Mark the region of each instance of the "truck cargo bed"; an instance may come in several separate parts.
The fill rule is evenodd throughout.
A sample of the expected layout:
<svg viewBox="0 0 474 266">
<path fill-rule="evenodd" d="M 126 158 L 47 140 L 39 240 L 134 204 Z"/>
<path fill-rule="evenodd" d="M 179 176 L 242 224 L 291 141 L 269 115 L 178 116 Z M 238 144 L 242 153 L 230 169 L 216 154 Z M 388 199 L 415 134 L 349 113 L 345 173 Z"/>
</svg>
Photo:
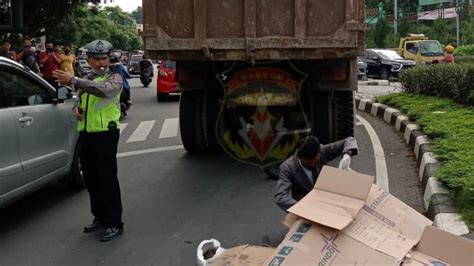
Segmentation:
<svg viewBox="0 0 474 266">
<path fill-rule="evenodd" d="M 353 58 L 362 52 L 364 40 L 363 28 L 364 0 L 200 0 L 143 0 L 144 24 L 143 34 L 146 52 L 150 57 L 159 59 L 166 58 L 178 60 L 239 60 L 308 59 Z"/>
</svg>

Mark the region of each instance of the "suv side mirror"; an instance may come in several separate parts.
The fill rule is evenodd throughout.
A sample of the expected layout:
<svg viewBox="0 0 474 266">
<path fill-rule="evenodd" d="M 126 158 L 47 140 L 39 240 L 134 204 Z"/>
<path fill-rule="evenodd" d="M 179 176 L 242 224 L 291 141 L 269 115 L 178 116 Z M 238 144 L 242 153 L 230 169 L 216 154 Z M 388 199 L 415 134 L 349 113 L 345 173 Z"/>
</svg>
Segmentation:
<svg viewBox="0 0 474 266">
<path fill-rule="evenodd" d="M 56 91 L 56 97 L 58 101 L 63 101 L 72 98 L 73 95 L 70 88 L 66 86 L 60 86 L 62 87 L 58 87 Z"/>
</svg>

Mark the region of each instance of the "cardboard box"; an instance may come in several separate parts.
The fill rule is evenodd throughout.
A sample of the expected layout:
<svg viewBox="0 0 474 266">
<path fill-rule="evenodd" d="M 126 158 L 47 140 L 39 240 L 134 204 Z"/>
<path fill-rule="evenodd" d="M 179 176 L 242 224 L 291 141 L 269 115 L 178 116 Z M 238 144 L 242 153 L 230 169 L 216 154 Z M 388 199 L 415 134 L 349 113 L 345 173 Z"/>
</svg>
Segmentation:
<svg viewBox="0 0 474 266">
<path fill-rule="evenodd" d="M 332 234 L 338 233 L 337 243 L 338 251 L 337 256 L 341 263 L 349 262 L 352 255 L 354 260 L 350 263 L 377 264 L 381 259 L 393 265 L 401 261 L 410 250 L 420 240 L 424 227 L 433 223 L 428 219 L 373 183 L 373 177 L 354 173 L 325 166 L 322 170 L 314 189 L 305 197 L 289 210 L 290 214 L 284 221 L 289 226 L 298 216 L 318 225 L 312 226 L 311 233 L 300 236 L 303 241 L 296 242 L 291 240 L 292 235 L 281 244 L 269 263 L 278 263 L 277 253 L 284 259 L 282 264 L 289 265 L 304 257 L 303 253 L 307 253 L 309 261 L 321 261 L 324 256 L 324 252 L 318 253 L 328 240 L 322 237 L 321 225 L 336 229 Z M 289 252 L 287 256 L 281 256 L 282 249 L 287 246 L 296 252 Z M 295 230 L 296 222 L 290 231 Z M 338 263 L 335 258 L 333 263 Z M 356 254 L 351 250 L 357 250 Z"/>
<path fill-rule="evenodd" d="M 318 178 L 314 189 L 296 204 L 288 209 L 289 212 L 311 221 L 340 230 L 352 222 L 364 204 L 374 179 L 372 176 L 351 172 L 330 167 L 324 165 Z"/>
<path fill-rule="evenodd" d="M 365 245 L 342 233 L 341 231 L 305 220 L 298 220 L 292 227 L 285 238 L 265 264 L 270 266 L 291 265 L 350 265 L 397 265 L 397 260 L 392 257 L 375 250 Z"/>
<path fill-rule="evenodd" d="M 403 265 L 441 265 L 474 265 L 474 241 L 449 233 L 432 226 L 427 226 L 424 230 L 420 241 L 414 250 L 407 255 L 403 261 Z"/>
<path fill-rule="evenodd" d="M 245 245 L 234 247 L 234 248 L 227 249 L 220 255 L 214 259 L 210 263 L 210 265 L 215 266 L 245 266 L 256 265 L 254 266 L 264 265 L 265 261 L 272 255 L 276 248 L 265 247 L 261 246 Z"/>
</svg>

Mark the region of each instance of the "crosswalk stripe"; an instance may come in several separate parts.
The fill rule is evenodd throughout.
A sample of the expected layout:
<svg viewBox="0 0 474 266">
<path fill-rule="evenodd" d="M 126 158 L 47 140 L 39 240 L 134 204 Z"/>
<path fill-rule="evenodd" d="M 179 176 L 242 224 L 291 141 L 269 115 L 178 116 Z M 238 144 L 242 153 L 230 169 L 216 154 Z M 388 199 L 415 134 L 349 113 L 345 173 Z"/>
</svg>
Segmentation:
<svg viewBox="0 0 474 266">
<path fill-rule="evenodd" d="M 176 137 L 178 133 L 179 118 L 169 118 L 164 121 L 161 132 L 160 131 L 159 139 L 165 138 Z"/>
<path fill-rule="evenodd" d="M 120 133 L 122 133 L 124 129 L 125 129 L 128 124 L 129 123 L 120 123 Z"/>
<path fill-rule="evenodd" d="M 155 123 L 155 120 L 150 120 L 152 121 L 142 121 L 129 138 L 128 137 L 127 143 L 133 142 L 144 141 L 147 137 L 151 131 Z"/>
</svg>

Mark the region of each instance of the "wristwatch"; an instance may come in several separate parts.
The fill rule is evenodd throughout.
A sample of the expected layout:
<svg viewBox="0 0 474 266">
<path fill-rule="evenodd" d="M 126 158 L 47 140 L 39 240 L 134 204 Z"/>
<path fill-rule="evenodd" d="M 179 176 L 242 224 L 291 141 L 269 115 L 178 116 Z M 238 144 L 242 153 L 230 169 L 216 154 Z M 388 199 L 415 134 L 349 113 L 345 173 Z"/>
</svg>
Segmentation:
<svg viewBox="0 0 474 266">
<path fill-rule="evenodd" d="M 72 85 L 76 85 L 77 81 L 78 81 L 78 77 L 75 76 L 71 78 L 70 82 Z"/>
</svg>

